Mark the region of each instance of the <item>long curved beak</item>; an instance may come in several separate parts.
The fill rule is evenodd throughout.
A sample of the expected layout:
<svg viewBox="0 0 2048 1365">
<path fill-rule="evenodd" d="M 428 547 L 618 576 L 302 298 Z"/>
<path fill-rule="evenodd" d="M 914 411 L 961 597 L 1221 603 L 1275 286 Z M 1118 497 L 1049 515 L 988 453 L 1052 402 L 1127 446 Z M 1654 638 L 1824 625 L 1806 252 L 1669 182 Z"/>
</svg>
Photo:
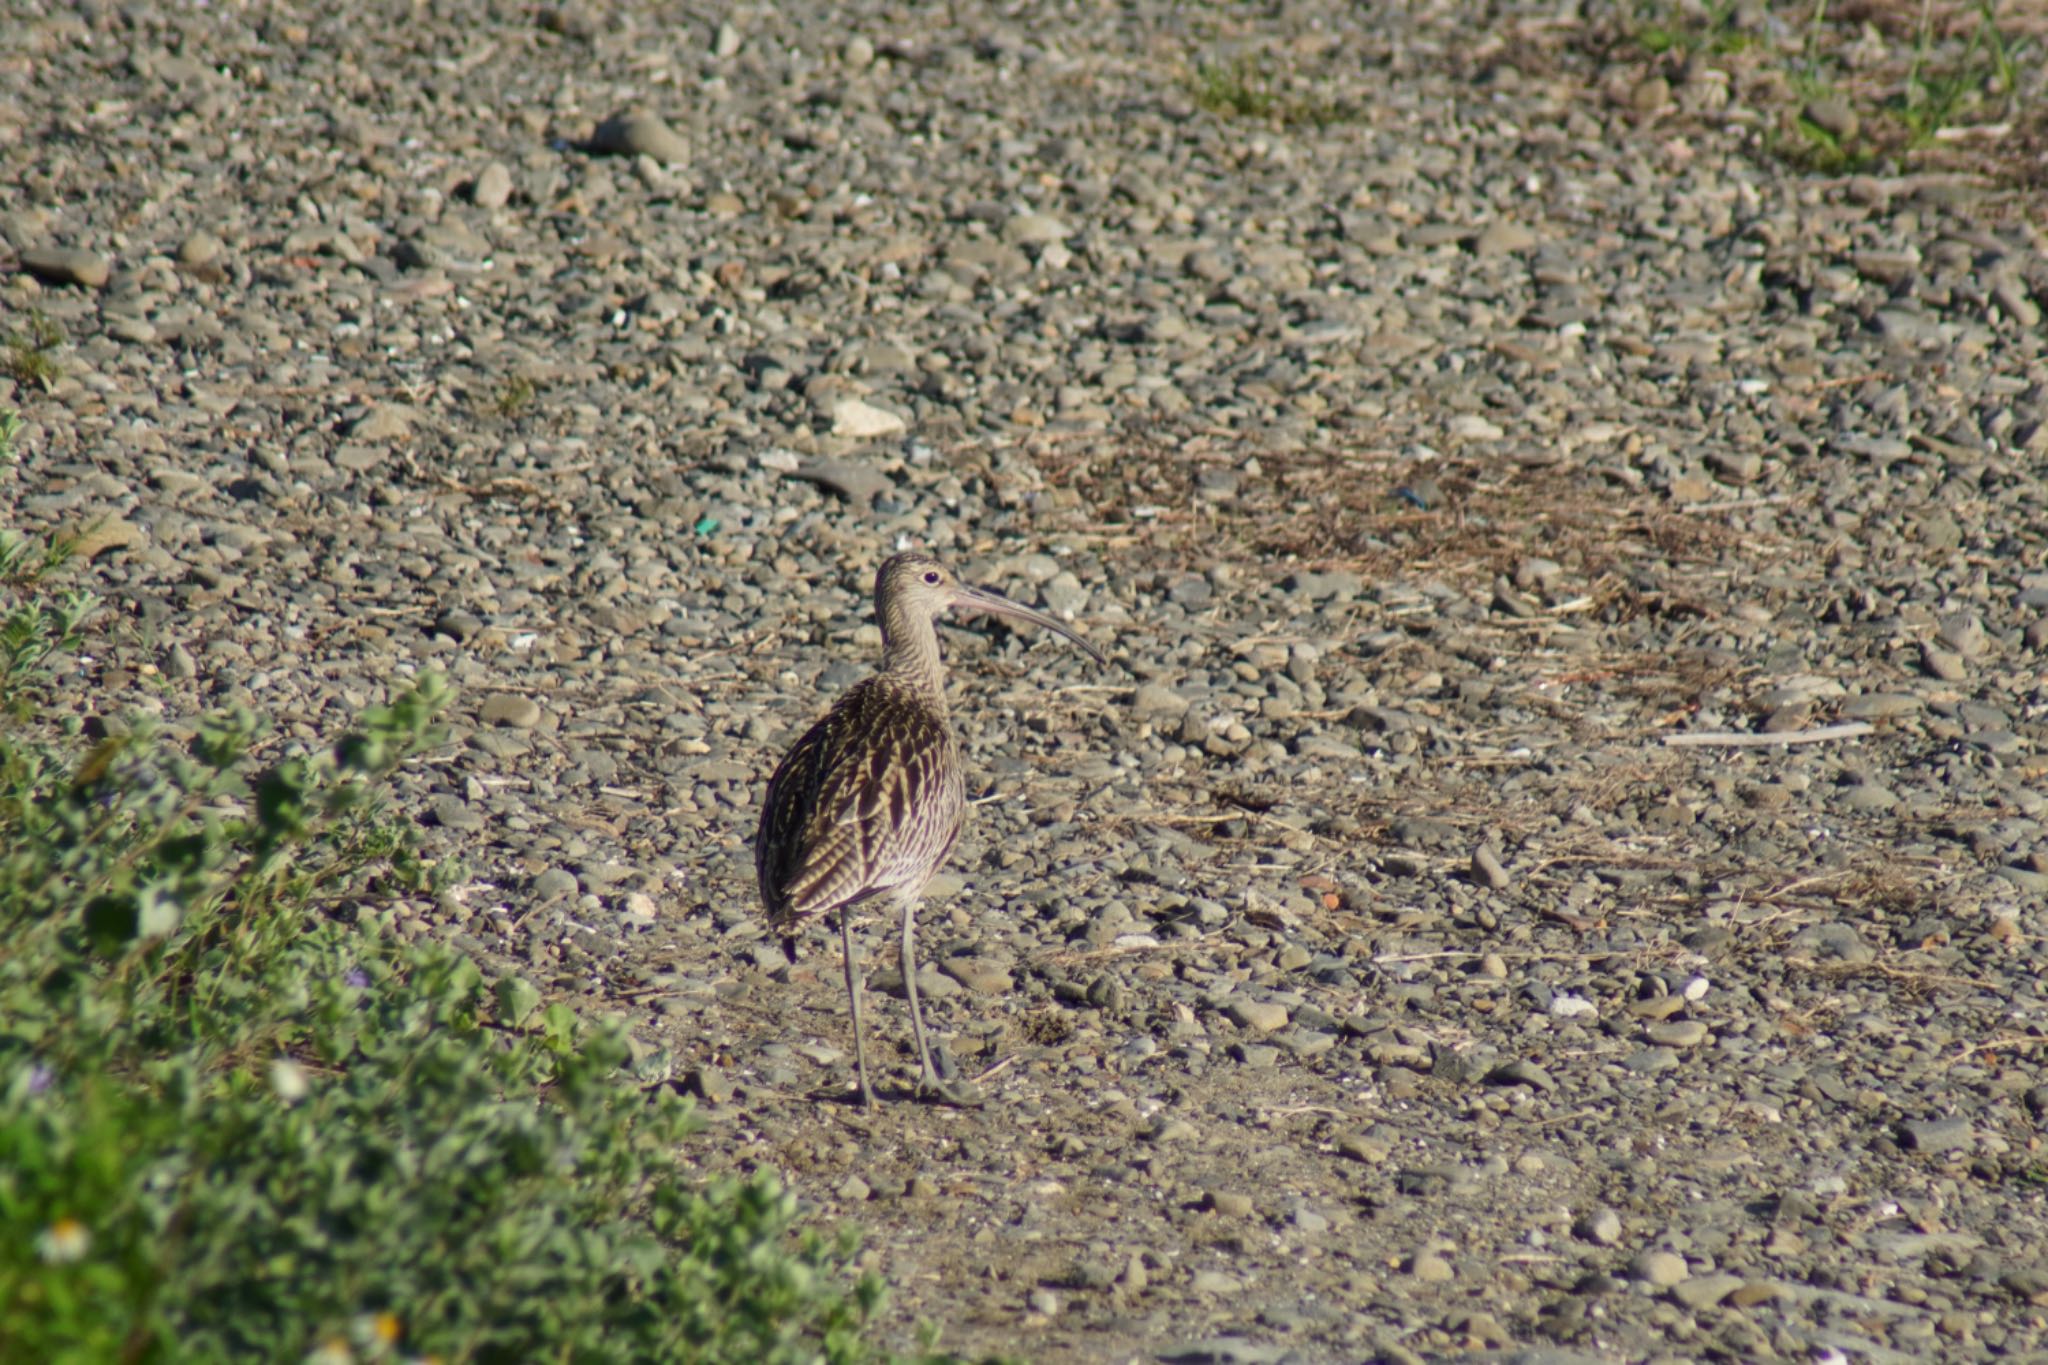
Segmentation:
<svg viewBox="0 0 2048 1365">
<path fill-rule="evenodd" d="M 1069 640 L 1090 656 L 1098 666 L 1106 666 L 1107 660 L 1099 650 L 1067 625 L 1041 612 L 1023 606 L 989 589 L 961 584 L 954 589 L 950 605 L 958 609 L 985 612 L 1028 622 L 1051 631 Z"/>
</svg>

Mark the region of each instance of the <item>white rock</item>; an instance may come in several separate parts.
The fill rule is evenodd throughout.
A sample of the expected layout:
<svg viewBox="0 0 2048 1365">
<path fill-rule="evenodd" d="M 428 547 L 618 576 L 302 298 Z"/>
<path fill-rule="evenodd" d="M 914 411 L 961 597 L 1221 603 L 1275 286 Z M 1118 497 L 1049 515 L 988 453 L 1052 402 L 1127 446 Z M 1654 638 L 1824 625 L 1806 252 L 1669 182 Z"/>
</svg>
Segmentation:
<svg viewBox="0 0 2048 1365">
<path fill-rule="evenodd" d="M 833 406 L 833 435 L 856 439 L 871 439 L 900 433 L 907 429 L 907 423 L 903 417 L 857 399 L 844 399 Z"/>
<path fill-rule="evenodd" d="M 1450 425 L 1450 434 L 1466 440 L 1496 441 L 1502 439 L 1505 433 L 1502 428 L 1483 417 L 1473 414 L 1463 414 L 1453 419 Z"/>
</svg>

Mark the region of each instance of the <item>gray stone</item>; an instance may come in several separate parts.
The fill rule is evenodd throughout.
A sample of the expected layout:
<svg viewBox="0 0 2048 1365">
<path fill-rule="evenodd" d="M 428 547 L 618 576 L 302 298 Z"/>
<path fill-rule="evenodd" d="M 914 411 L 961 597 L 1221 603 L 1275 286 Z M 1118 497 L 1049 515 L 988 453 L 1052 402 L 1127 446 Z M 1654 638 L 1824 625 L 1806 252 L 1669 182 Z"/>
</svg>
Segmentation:
<svg viewBox="0 0 2048 1365">
<path fill-rule="evenodd" d="M 575 894 L 579 889 L 575 876 L 564 868 L 548 868 L 534 877 L 531 884 L 531 891 L 536 900 L 543 902 L 560 899 Z"/>
<path fill-rule="evenodd" d="M 1274 1031 L 1286 1025 L 1290 1019 L 1286 1007 L 1271 1002 L 1249 1001 L 1233 1001 L 1224 1008 L 1225 1016 L 1239 1027 L 1263 1033 Z"/>
<path fill-rule="evenodd" d="M 23 269 L 50 283 L 100 289 L 106 285 L 111 275 L 111 263 L 106 257 L 86 249 L 49 246 L 28 248 L 20 253 L 19 260 Z"/>
<path fill-rule="evenodd" d="M 600 123 L 591 137 L 590 147 L 593 152 L 647 157 L 665 165 L 680 165 L 690 160 L 690 144 L 658 117 L 644 112 L 617 115 Z"/>
<path fill-rule="evenodd" d="M 1632 1278 L 1659 1288 L 1668 1288 L 1686 1280 L 1691 1274 L 1685 1258 L 1669 1251 L 1654 1250 L 1641 1253 L 1630 1261 L 1629 1270 Z"/>
<path fill-rule="evenodd" d="M 1176 719 L 1187 711 L 1189 703 L 1174 690 L 1160 683 L 1148 682 L 1139 686 L 1134 693 L 1131 705 L 1133 714 L 1140 719 Z"/>
<path fill-rule="evenodd" d="M 523 730 L 534 729 L 542 720 L 542 710 L 538 703 L 527 697 L 508 694 L 498 694 L 485 699 L 479 711 L 479 716 L 485 723 Z"/>
<path fill-rule="evenodd" d="M 1952 1117 L 1936 1119 L 1904 1121 L 1899 1126 L 1900 1146 L 1906 1150 L 1936 1155 L 1970 1147 L 1976 1143 L 1976 1134 L 1973 1126 L 1966 1118 Z"/>
<path fill-rule="evenodd" d="M 471 186 L 470 197 L 479 208 L 494 209 L 503 208 L 509 201 L 515 187 L 510 170 L 503 162 L 494 160 L 488 163 L 480 170 Z"/>
</svg>

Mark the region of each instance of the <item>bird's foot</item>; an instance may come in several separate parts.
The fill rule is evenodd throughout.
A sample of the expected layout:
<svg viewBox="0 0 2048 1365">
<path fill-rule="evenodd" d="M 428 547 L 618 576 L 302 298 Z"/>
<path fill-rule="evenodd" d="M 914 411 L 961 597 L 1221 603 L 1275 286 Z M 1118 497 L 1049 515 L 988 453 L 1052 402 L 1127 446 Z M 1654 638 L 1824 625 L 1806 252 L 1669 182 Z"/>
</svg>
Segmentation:
<svg viewBox="0 0 2048 1365">
<path fill-rule="evenodd" d="M 978 1108 L 985 1102 L 985 1097 L 973 1086 L 963 1081 L 945 1082 L 934 1071 L 923 1076 L 917 1083 L 916 1092 L 918 1098 L 927 1102 L 958 1108 Z"/>
</svg>

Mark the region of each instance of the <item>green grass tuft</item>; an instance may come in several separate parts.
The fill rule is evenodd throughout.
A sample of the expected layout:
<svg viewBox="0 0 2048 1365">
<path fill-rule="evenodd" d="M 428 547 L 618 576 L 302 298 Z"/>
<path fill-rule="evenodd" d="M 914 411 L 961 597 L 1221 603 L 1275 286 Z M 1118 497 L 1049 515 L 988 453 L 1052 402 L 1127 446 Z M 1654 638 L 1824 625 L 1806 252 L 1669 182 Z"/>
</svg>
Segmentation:
<svg viewBox="0 0 2048 1365">
<path fill-rule="evenodd" d="M 1201 61 L 1181 83 L 1200 108 L 1219 117 L 1266 119 L 1286 125 L 1323 127 L 1362 118 L 1362 111 L 1348 102 L 1320 97 L 1291 97 L 1280 94 L 1260 62 L 1250 55 L 1240 55 L 1228 61 Z"/>
<path fill-rule="evenodd" d="M 491 409 L 500 417 L 515 418 L 529 409 L 538 395 L 538 387 L 533 381 L 523 376 L 512 376 L 501 385 L 491 400 Z"/>
<path fill-rule="evenodd" d="M 1802 0 L 1796 31 L 1773 43 L 1764 30 L 1746 28 L 1735 1 L 1637 0 L 1621 27 L 1628 41 L 1662 66 L 1681 58 L 1725 59 L 1752 95 L 1775 89 L 1799 102 L 1777 110 L 1762 139 L 1767 151 L 1805 170 L 1834 175 L 1894 165 L 1952 139 L 1955 130 L 2025 119 L 2019 85 L 2037 60 L 2032 39 L 2017 37 L 2001 19 L 1995 0 L 1980 0 L 1960 13 L 1923 3 L 1909 43 L 1896 28 L 1882 28 L 1863 12 L 1844 16 L 1832 11 L 1829 0 Z M 1844 136 L 1805 117 L 1804 107 L 1820 94 L 1838 99 L 1856 115 L 1856 131 Z"/>
<path fill-rule="evenodd" d="M 19 384 L 40 388 L 45 392 L 53 391 L 62 373 L 52 353 L 65 341 L 61 328 L 39 310 L 31 309 L 26 316 L 23 330 L 9 332 L 0 349 L 0 367 Z"/>
<path fill-rule="evenodd" d="M 1198 106 L 1209 112 L 1223 116 L 1262 118 L 1272 114 L 1279 102 L 1266 88 L 1256 63 L 1248 56 L 1239 56 L 1227 62 L 1204 62 L 1197 65 L 1188 86 Z"/>
</svg>

